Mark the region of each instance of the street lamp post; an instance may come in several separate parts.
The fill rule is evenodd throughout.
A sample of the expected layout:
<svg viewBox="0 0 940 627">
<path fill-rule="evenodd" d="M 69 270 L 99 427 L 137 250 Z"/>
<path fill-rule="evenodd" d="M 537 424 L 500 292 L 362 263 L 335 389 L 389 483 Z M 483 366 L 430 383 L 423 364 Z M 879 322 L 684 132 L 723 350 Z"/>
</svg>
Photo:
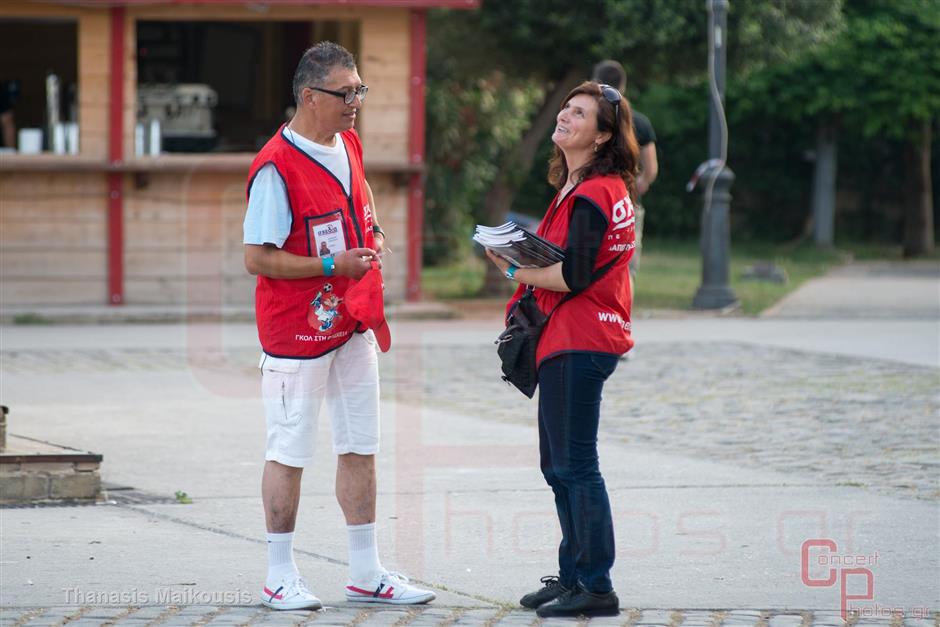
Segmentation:
<svg viewBox="0 0 940 627">
<path fill-rule="evenodd" d="M 725 164 L 727 157 L 727 129 L 723 107 L 725 89 L 727 14 L 728 0 L 706 0 L 709 17 L 709 78 L 710 92 L 709 143 L 709 167 L 703 175 L 704 197 L 700 240 L 702 255 L 702 282 L 693 299 L 693 307 L 697 309 L 724 309 L 735 305 L 739 302 L 730 284 L 730 187 L 734 179 L 734 174 Z"/>
</svg>

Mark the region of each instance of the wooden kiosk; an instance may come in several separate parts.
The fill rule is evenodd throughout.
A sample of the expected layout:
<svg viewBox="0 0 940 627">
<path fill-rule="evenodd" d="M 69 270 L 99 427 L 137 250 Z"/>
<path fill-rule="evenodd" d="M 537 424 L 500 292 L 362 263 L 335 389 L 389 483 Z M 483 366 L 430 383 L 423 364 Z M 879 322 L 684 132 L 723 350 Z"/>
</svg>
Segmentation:
<svg viewBox="0 0 940 627">
<path fill-rule="evenodd" d="M 43 87 L 47 73 L 54 70 L 71 102 L 62 102 L 62 117 L 72 116 L 78 126 L 78 154 L 0 152 L 0 296 L 5 307 L 19 308 L 88 305 L 157 305 L 213 309 L 251 305 L 254 280 L 244 271 L 241 239 L 247 171 L 254 152 L 285 118 L 290 99 L 290 77 L 302 51 L 317 41 L 330 38 L 353 51 L 370 93 L 357 125 L 366 150 L 365 164 L 381 221 L 394 252 L 386 262 L 387 295 L 390 301 L 419 300 L 423 206 L 425 51 L 425 12 L 431 7 L 476 8 L 480 0 L 81 0 L 32 0 L 0 3 L 0 79 L 17 78 L 22 88 L 13 112 L 18 127 L 43 125 L 46 103 Z M 219 143 L 212 151 L 141 155 L 136 136 L 139 85 L 154 79 L 206 83 L 218 92 Z"/>
</svg>

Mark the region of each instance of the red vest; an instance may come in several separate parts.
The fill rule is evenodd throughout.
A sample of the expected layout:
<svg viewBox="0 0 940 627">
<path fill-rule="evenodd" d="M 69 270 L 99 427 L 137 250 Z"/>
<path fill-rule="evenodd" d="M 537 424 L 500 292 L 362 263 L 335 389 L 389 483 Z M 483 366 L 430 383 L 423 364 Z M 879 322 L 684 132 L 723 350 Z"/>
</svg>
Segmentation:
<svg viewBox="0 0 940 627">
<path fill-rule="evenodd" d="M 340 134 L 348 155 L 351 175 L 351 196 L 347 196 L 339 180 L 323 166 L 281 135 L 283 126 L 267 143 L 254 159 L 249 174 L 248 191 L 258 171 L 266 164 L 273 164 L 285 183 L 292 216 L 291 232 L 281 248 L 292 254 L 316 257 L 325 256 L 358 247 L 374 247 L 372 215 L 368 203 L 362 159 L 362 147 L 357 133 L 351 129 Z M 315 358 L 335 349 L 350 339 L 352 333 L 364 330 L 346 311 L 342 301 L 351 279 L 339 276 L 292 279 L 274 279 L 258 275 L 255 298 L 257 327 L 262 348 L 268 355 L 291 358 Z"/>
<path fill-rule="evenodd" d="M 631 349 L 634 343 L 631 334 L 630 314 L 631 310 L 630 281 L 628 262 L 633 253 L 635 238 L 635 220 L 634 207 L 622 179 L 614 175 L 594 177 L 582 182 L 563 199 L 556 197 L 539 227 L 537 234 L 562 247 L 566 247 L 571 214 L 576 197 L 584 198 L 600 209 L 607 218 L 608 224 L 594 267 L 595 271 L 616 259 L 614 265 L 600 278 L 582 292 L 560 305 L 552 315 L 542 334 L 537 351 L 537 361 L 539 365 L 548 358 L 567 352 L 591 352 L 620 355 Z M 567 293 L 535 288 L 534 294 L 541 310 L 548 315 Z M 524 294 L 525 286 L 521 284 L 510 302 L 510 306 Z"/>
</svg>

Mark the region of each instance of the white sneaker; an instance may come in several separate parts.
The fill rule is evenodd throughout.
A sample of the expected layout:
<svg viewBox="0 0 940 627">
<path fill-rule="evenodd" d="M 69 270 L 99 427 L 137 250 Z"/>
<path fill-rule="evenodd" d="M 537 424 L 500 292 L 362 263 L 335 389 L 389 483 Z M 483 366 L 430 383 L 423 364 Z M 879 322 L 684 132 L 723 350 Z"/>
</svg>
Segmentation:
<svg viewBox="0 0 940 627">
<path fill-rule="evenodd" d="M 407 605 L 428 603 L 436 598 L 436 593 L 411 586 L 407 577 L 399 573 L 386 571 L 376 577 L 370 582 L 362 586 L 358 586 L 350 583 L 346 587 L 346 601 L 357 602 L 395 604 Z"/>
<path fill-rule="evenodd" d="M 299 576 L 285 577 L 273 591 L 265 584 L 261 598 L 261 604 L 275 610 L 289 610 L 306 609 L 317 610 L 323 607 L 322 603 L 308 588 L 305 580 Z"/>
</svg>

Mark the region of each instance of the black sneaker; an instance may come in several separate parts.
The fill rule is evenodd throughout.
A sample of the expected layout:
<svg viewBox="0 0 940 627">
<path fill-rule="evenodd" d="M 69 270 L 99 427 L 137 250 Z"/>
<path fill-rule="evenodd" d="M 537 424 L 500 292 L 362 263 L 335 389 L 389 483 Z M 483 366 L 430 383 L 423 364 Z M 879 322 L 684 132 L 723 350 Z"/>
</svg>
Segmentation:
<svg viewBox="0 0 940 627">
<path fill-rule="evenodd" d="M 529 609 L 535 609 L 544 604 L 553 600 L 560 595 L 569 590 L 559 582 L 559 578 L 554 576 L 541 577 L 540 581 L 544 584 L 543 588 L 531 593 L 527 594 L 520 599 L 520 605 Z"/>
<path fill-rule="evenodd" d="M 583 616 L 587 617 L 602 616 L 614 616 L 619 615 L 619 599 L 614 591 L 603 594 L 596 594 L 588 592 L 579 586 L 574 590 L 569 591 L 542 605 L 535 611 L 540 618 L 559 617 L 572 617 Z"/>
</svg>

